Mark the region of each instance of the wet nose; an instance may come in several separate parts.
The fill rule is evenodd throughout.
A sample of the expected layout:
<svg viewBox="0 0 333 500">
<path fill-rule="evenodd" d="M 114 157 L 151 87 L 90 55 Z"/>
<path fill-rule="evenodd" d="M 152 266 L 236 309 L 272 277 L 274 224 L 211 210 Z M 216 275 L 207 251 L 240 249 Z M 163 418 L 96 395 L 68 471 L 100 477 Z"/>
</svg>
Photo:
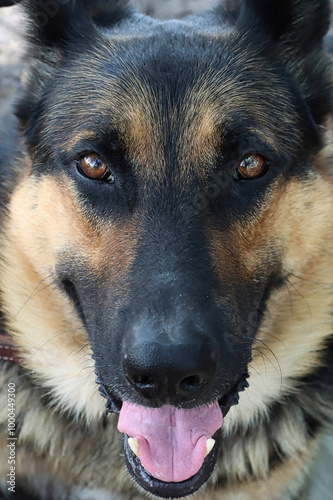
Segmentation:
<svg viewBox="0 0 333 500">
<path fill-rule="evenodd" d="M 147 341 L 144 334 L 141 339 L 139 335 L 132 336 L 124 345 L 123 354 L 123 367 L 126 378 L 135 391 L 148 400 L 154 399 L 166 403 L 177 403 L 189 401 L 195 398 L 209 386 L 214 376 L 216 369 L 215 351 L 208 337 L 201 334 L 195 334 L 182 341 L 165 342 L 162 334 L 159 341 Z"/>
</svg>

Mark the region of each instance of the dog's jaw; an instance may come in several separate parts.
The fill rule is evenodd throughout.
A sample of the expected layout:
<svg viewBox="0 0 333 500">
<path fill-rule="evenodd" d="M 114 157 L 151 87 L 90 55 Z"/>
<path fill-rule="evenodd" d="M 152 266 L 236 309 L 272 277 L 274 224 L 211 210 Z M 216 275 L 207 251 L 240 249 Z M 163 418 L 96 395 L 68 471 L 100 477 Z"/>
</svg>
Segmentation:
<svg viewBox="0 0 333 500">
<path fill-rule="evenodd" d="M 199 466 L 189 477 L 184 476 L 177 481 L 170 477 L 161 479 L 156 471 L 152 473 L 148 471 L 149 467 L 144 467 L 143 463 L 140 458 L 140 445 L 137 437 L 131 437 L 137 434 L 137 429 L 129 435 L 128 428 L 133 424 L 124 422 L 129 418 L 122 413 L 130 413 L 129 420 L 135 417 L 135 413 L 130 410 L 137 406 L 123 401 L 107 390 L 95 367 L 96 381 L 100 393 L 106 400 L 106 410 L 111 413 L 120 413 L 118 428 L 124 435 L 124 450 L 126 466 L 136 484 L 147 492 L 162 498 L 181 498 L 195 493 L 209 480 L 213 473 L 219 452 L 222 422 L 224 417 L 232 406 L 237 405 L 239 400 L 239 393 L 243 391 L 249 386 L 248 379 L 249 375 L 247 370 L 227 393 L 218 401 L 200 409 L 186 410 L 179 410 L 168 407 L 172 413 L 182 414 L 189 413 L 189 417 L 184 420 L 191 420 L 190 413 L 199 414 L 209 412 L 211 408 L 215 407 L 215 414 L 221 414 L 221 420 L 217 416 L 214 420 L 215 424 L 211 429 L 211 434 L 207 434 L 201 447 L 206 447 Z M 139 414 L 139 428 L 142 421 L 147 420 L 140 413 L 149 414 L 149 408 L 137 407 Z M 159 412 L 163 414 L 163 409 L 155 408 L 150 411 L 158 416 Z M 165 430 L 164 425 L 161 424 L 161 429 Z M 144 438 L 143 443 L 147 444 Z M 161 437 L 156 435 L 156 439 Z M 150 427 L 154 428 L 153 423 Z"/>
<path fill-rule="evenodd" d="M 142 465 L 140 460 L 129 447 L 127 436 L 124 436 L 124 441 L 125 459 L 126 465 L 130 473 L 136 484 L 146 492 L 147 491 L 155 496 L 163 498 L 182 498 L 193 494 L 201 488 L 210 478 L 214 470 L 218 455 L 221 432 L 219 430 L 214 436 L 215 445 L 209 454 L 205 458 L 201 468 L 195 475 L 184 481 L 180 482 L 164 482 L 157 479 L 147 472 L 147 471 Z"/>
</svg>

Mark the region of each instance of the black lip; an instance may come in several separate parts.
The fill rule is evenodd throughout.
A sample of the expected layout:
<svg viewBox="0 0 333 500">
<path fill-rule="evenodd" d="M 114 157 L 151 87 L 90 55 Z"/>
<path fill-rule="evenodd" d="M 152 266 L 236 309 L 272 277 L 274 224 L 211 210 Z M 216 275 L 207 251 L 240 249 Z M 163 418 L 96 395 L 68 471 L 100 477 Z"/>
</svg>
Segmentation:
<svg viewBox="0 0 333 500">
<path fill-rule="evenodd" d="M 219 404 L 221 408 L 224 418 L 231 407 L 237 405 L 239 401 L 239 393 L 243 391 L 250 386 L 248 381 L 249 374 L 247 369 L 243 374 L 226 394 L 219 400 Z"/>
<path fill-rule="evenodd" d="M 193 494 L 201 488 L 208 480 L 213 473 L 218 455 L 221 438 L 221 429 L 214 434 L 213 438 L 216 441 L 214 447 L 210 453 L 205 459 L 201 468 L 194 476 L 185 481 L 177 483 L 168 483 L 158 480 L 147 472 L 142 465 L 138 457 L 133 453 L 128 444 L 128 436 L 124 435 L 124 443 L 125 461 L 127 468 L 135 483 L 145 491 L 161 498 L 182 498 Z M 249 374 L 247 369 L 227 393 L 218 401 L 224 418 L 231 407 L 238 404 L 239 398 L 239 393 L 245 390 L 249 385 L 248 380 Z M 106 399 L 106 408 L 109 413 L 120 413 L 122 402 L 107 390 L 98 374 L 97 368 L 95 372 L 97 376 L 96 381 L 98 385 L 100 394 Z"/>
<path fill-rule="evenodd" d="M 239 393 L 245 390 L 249 385 L 248 380 L 249 374 L 247 369 L 227 393 L 219 401 L 219 405 L 222 411 L 224 418 L 231 407 L 237 405 L 239 401 Z M 105 406 L 109 413 L 118 413 L 119 415 L 122 405 L 122 400 L 113 395 L 105 386 L 102 380 L 98 374 L 97 368 L 95 368 L 96 380 L 100 394 L 107 400 Z M 94 354 L 91 358 L 95 359 Z"/>
<path fill-rule="evenodd" d="M 168 483 L 158 480 L 152 476 L 145 470 L 140 461 L 132 451 L 128 444 L 128 437 L 124 435 L 125 463 L 131 475 L 136 483 L 147 492 L 162 498 L 182 498 L 193 494 L 201 488 L 207 481 L 210 477 L 215 467 L 218 454 L 221 435 L 221 429 L 214 434 L 213 438 L 216 442 L 210 454 L 206 457 L 200 470 L 192 477 L 185 481 L 177 483 L 172 482 Z"/>
<path fill-rule="evenodd" d="M 110 394 L 110 393 L 106 388 L 102 380 L 98 374 L 98 372 L 96 368 L 95 369 L 96 378 L 95 381 L 97 385 L 98 383 L 98 389 L 102 397 L 106 399 L 105 407 L 109 413 L 115 413 L 119 414 L 122 406 L 122 401 Z M 91 358 L 95 359 L 94 354 Z"/>
</svg>

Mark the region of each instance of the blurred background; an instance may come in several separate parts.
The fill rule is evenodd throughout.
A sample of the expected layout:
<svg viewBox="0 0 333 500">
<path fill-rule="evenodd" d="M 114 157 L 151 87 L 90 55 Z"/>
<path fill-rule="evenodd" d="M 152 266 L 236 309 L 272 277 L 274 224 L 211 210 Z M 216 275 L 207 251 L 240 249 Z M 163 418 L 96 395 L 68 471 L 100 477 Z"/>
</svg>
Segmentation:
<svg viewBox="0 0 333 500">
<path fill-rule="evenodd" d="M 20 76 L 22 68 L 22 60 L 24 53 L 24 49 L 21 37 L 23 30 L 22 17 L 18 6 L 0 9 L 0 132 L 6 128 L 6 121 L 2 118 L 9 110 L 12 101 L 15 97 L 20 86 Z M 152 16 L 164 19 L 174 17 L 180 18 L 191 13 L 195 13 L 210 8 L 216 4 L 218 0 L 132 0 L 132 4 L 139 10 Z M 333 437 L 328 435 L 323 438 L 323 445 L 317 469 L 316 478 L 313 485 L 309 489 L 309 495 L 299 500 L 333 500 Z"/>
</svg>

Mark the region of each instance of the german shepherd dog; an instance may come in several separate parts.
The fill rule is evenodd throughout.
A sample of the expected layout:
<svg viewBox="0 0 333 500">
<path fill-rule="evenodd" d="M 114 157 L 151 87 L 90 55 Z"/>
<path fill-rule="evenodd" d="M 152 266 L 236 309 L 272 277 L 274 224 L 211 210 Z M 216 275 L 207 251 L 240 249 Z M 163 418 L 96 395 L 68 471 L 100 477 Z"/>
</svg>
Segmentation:
<svg viewBox="0 0 333 500">
<path fill-rule="evenodd" d="M 323 40 L 329 28 L 330 0 L 222 0 L 214 10 L 179 21 L 158 21 L 137 13 L 122 0 L 23 0 L 29 50 L 22 94 L 0 149 L 1 241 L 1 458 L 0 467 L 2 496 L 28 500 L 180 498 L 195 494 L 196 500 L 304 499 L 322 436 L 333 419 L 333 220 L 331 92 L 333 68 Z"/>
</svg>

